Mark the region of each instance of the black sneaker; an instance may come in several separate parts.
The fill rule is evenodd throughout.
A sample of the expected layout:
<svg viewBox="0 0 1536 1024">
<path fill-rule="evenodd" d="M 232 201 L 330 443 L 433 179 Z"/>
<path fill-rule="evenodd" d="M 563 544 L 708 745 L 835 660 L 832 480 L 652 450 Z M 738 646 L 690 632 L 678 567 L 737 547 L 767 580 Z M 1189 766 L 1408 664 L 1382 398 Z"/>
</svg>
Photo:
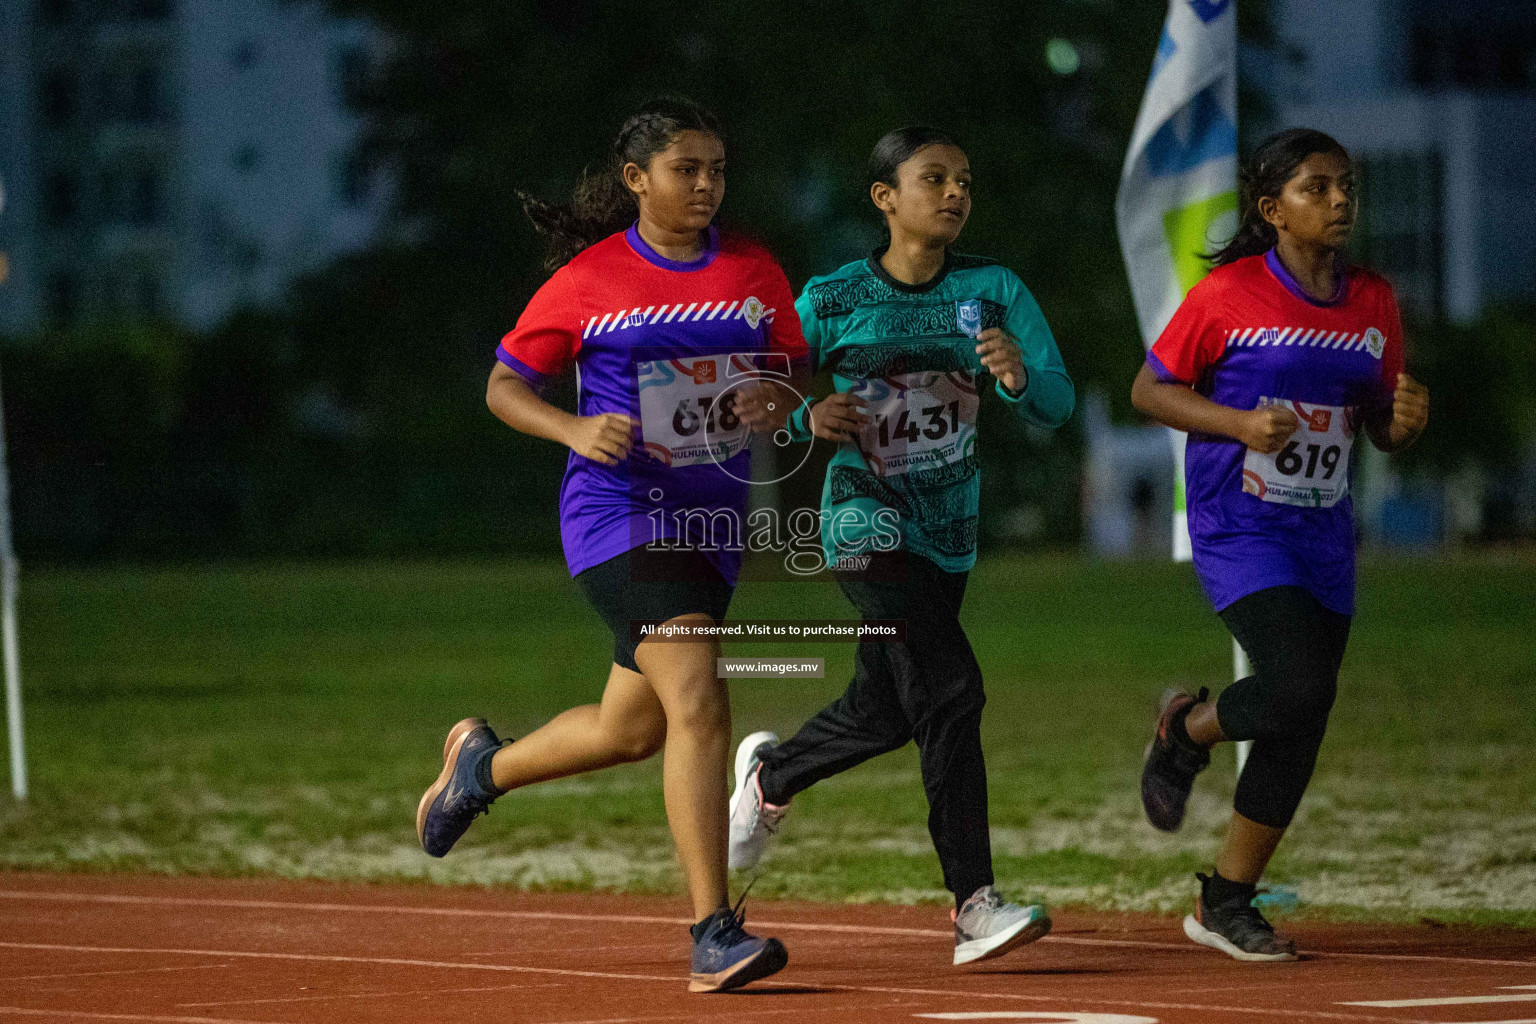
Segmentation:
<svg viewBox="0 0 1536 1024">
<path fill-rule="evenodd" d="M 1141 781 L 1142 803 L 1148 819 L 1155 828 L 1167 832 L 1176 832 L 1182 824 L 1187 802 L 1195 777 L 1210 764 L 1209 749 L 1175 739 L 1172 727 L 1175 721 L 1185 717 L 1194 706 L 1206 700 L 1210 691 L 1203 687 L 1196 695 L 1174 690 L 1165 692 L 1154 736 L 1146 749 Z"/>
<path fill-rule="evenodd" d="M 1202 884 L 1202 892 L 1197 902 L 1196 912 L 1185 917 L 1183 926 L 1186 936 L 1197 943 L 1219 950 L 1238 960 L 1251 962 L 1294 961 L 1298 959 L 1294 941 L 1276 934 L 1273 927 L 1252 904 L 1250 898 L 1238 896 L 1225 903 L 1214 905 L 1206 900 L 1211 877 L 1196 873 Z"/>
</svg>

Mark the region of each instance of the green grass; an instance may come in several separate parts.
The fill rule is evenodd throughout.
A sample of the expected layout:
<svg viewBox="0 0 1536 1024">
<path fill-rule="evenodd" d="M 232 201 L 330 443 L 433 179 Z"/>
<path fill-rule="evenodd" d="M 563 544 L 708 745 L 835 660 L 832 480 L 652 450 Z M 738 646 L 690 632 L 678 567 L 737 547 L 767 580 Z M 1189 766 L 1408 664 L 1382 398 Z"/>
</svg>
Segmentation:
<svg viewBox="0 0 1536 1024">
<path fill-rule="evenodd" d="M 21 634 L 33 799 L 21 808 L 0 797 L 0 867 L 341 878 L 674 892 L 680 887 L 661 806 L 659 760 L 527 789 L 499 802 L 445 861 L 432 861 L 414 847 L 413 816 L 418 793 L 436 775 L 443 731 L 464 714 L 486 714 L 504 734 L 526 731 L 569 705 L 597 699 L 610 657 L 606 634 L 556 561 L 30 571 L 23 575 Z M 1319 772 L 1270 877 L 1299 884 L 1304 911 L 1358 919 L 1451 920 L 1536 926 L 1536 641 L 1536 559 L 1503 553 L 1450 559 L 1369 559 L 1362 567 L 1361 607 Z M 1140 757 L 1157 694 L 1169 684 L 1221 684 L 1230 678 L 1230 640 L 1184 567 L 1161 563 L 1093 564 L 1066 555 L 986 560 L 973 576 L 965 619 L 989 685 L 985 731 L 997 876 L 1007 889 L 1064 905 L 1171 910 L 1188 902 L 1192 871 L 1209 863 L 1230 805 L 1231 753 L 1224 748 L 1198 785 L 1185 831 L 1167 838 L 1141 821 L 1135 790 Z M 835 900 L 943 900 L 913 748 L 907 747 L 803 793 L 755 893 Z M 742 646 L 733 653 L 826 655 L 828 679 L 732 683 L 738 734 L 765 726 L 787 733 L 839 690 L 852 665 L 849 644 Z M 854 614 L 831 584 L 745 584 L 732 611 L 739 618 L 847 618 Z"/>
</svg>

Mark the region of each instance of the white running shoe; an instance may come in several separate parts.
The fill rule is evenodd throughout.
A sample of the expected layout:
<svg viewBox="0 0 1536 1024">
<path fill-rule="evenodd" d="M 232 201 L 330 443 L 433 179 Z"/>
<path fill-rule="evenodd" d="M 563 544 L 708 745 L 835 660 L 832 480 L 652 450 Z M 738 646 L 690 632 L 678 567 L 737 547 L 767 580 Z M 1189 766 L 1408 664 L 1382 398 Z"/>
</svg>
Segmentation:
<svg viewBox="0 0 1536 1024">
<path fill-rule="evenodd" d="M 962 906 L 958 912 L 952 911 L 955 933 L 954 966 L 1000 956 L 1022 945 L 1035 941 L 1049 933 L 1052 923 L 1045 907 L 1040 905 L 1022 906 L 1004 901 L 991 885 L 978 889 Z"/>
<path fill-rule="evenodd" d="M 756 867 L 789 807 L 788 803 L 778 806 L 764 803 L 758 778 L 761 755 L 779 744 L 779 737 L 771 731 L 760 731 L 748 735 L 739 745 L 735 760 L 735 789 L 730 799 L 728 866 L 730 870 L 750 870 Z"/>
</svg>

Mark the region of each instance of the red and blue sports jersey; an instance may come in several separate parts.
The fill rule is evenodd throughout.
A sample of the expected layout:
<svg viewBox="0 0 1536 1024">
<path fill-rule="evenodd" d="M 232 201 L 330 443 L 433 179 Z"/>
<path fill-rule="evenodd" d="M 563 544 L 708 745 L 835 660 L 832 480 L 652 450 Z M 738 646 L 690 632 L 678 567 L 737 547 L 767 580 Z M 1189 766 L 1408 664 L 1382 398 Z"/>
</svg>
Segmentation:
<svg viewBox="0 0 1536 1024">
<path fill-rule="evenodd" d="M 1328 302 L 1311 298 L 1287 271 L 1273 250 L 1217 268 L 1191 290 L 1146 358 L 1159 381 L 1186 384 L 1218 404 L 1248 411 L 1264 403 L 1282 403 L 1296 411 L 1300 426 L 1281 452 L 1266 457 L 1225 436 L 1190 433 L 1185 458 L 1187 512 L 1195 566 L 1203 587 L 1218 611 L 1245 595 L 1273 586 L 1296 585 L 1308 588 L 1324 606 L 1343 614 L 1353 614 L 1355 569 L 1354 520 L 1348 491 L 1350 450 L 1362 416 L 1390 405 L 1403 360 L 1400 317 L 1391 286 L 1379 275 L 1353 267 L 1343 275 L 1338 291 Z"/>
<path fill-rule="evenodd" d="M 709 228 L 706 249 L 694 261 L 678 262 L 659 255 L 632 226 L 583 250 L 539 289 L 497 349 L 498 359 L 537 387 L 575 365 L 578 386 L 577 415 L 626 414 L 644 425 L 629 458 L 611 468 L 571 452 L 560 494 L 562 543 L 572 575 L 659 538 L 678 538 L 680 528 L 733 583 L 740 566 L 741 543 L 722 543 L 735 521 L 744 530 L 750 455 L 729 430 L 737 423 L 717 401 L 739 373 L 752 370 L 753 353 L 780 352 L 784 368 L 807 355 L 788 280 L 770 254 L 754 242 Z"/>
</svg>

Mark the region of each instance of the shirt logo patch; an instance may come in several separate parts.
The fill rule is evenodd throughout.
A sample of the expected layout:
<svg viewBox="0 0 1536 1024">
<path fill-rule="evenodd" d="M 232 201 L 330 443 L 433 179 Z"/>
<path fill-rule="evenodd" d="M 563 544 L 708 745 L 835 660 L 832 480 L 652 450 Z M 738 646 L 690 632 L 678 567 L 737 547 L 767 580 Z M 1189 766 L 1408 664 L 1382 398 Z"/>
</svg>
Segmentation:
<svg viewBox="0 0 1536 1024">
<path fill-rule="evenodd" d="M 646 317 L 644 312 L 637 310 L 629 315 L 626 319 L 626 326 L 630 327 L 639 326 L 645 322 Z"/>
<path fill-rule="evenodd" d="M 1365 334 L 1365 345 L 1372 356 L 1378 360 L 1382 358 L 1385 342 L 1383 334 L 1376 327 L 1370 327 Z"/>
<path fill-rule="evenodd" d="M 747 322 L 750 329 L 756 329 L 764 314 L 764 307 L 761 301 L 755 296 L 749 296 L 744 302 L 742 308 L 742 316 Z"/>
<path fill-rule="evenodd" d="M 708 359 L 696 361 L 692 368 L 692 372 L 695 384 L 710 384 L 716 382 L 716 370 L 714 362 Z"/>
<path fill-rule="evenodd" d="M 975 299 L 956 302 L 956 315 L 958 328 L 961 333 L 972 338 L 978 337 L 981 330 L 982 314 L 980 302 Z"/>
<path fill-rule="evenodd" d="M 1272 345 L 1278 342 L 1280 331 L 1276 328 L 1266 328 L 1261 331 L 1261 339 L 1259 344 L 1264 345 Z"/>
<path fill-rule="evenodd" d="M 1309 430 L 1313 432 L 1328 432 L 1331 422 L 1331 409 L 1319 407 L 1313 409 L 1308 416 Z"/>
</svg>

